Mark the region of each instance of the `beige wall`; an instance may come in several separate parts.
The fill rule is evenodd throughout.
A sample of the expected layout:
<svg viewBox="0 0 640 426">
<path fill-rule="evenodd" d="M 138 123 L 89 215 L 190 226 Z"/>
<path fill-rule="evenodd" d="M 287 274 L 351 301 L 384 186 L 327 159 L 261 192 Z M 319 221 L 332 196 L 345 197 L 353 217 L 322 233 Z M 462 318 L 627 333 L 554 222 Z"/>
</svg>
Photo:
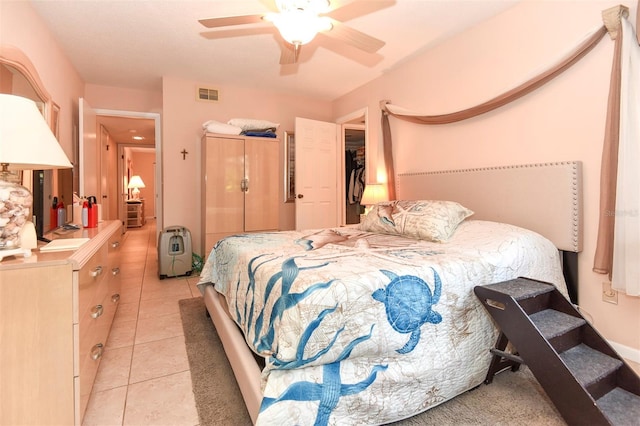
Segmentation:
<svg viewBox="0 0 640 426">
<path fill-rule="evenodd" d="M 580 304 L 587 318 L 592 317 L 594 325 L 605 337 L 618 344 L 616 348 L 628 358 L 640 361 L 640 298 L 620 294 L 618 305 L 602 302 L 602 284 L 607 278 L 591 271 L 595 249 L 598 211 L 600 163 L 613 42 L 607 37 L 582 61 L 540 90 L 512 104 L 477 118 L 454 124 L 434 126 L 420 126 L 391 118 L 396 173 L 568 160 L 581 160 L 584 164 L 584 216 L 585 220 L 584 251 L 579 255 Z M 371 148 L 367 153 L 376 157 L 378 166 L 382 166 L 379 101 L 387 98 L 395 104 L 428 114 L 453 112 L 489 99 L 531 76 L 572 48 L 589 32 L 602 24 L 601 11 L 620 2 L 613 1 L 551 2 L 525 1 L 495 18 L 475 27 L 391 70 L 384 76 L 334 102 L 334 115 L 338 117 L 358 107 L 369 106 Z M 635 22 L 635 1 L 629 18 Z"/>
</svg>

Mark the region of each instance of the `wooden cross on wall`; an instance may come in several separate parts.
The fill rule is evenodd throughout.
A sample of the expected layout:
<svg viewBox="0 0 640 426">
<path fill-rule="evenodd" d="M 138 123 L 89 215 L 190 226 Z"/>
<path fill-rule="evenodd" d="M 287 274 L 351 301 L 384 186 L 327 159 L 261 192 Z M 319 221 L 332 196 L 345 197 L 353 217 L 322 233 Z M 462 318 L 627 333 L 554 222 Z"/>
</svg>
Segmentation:
<svg viewBox="0 0 640 426">
<path fill-rule="evenodd" d="M 181 153 L 183 156 L 183 160 L 186 160 L 186 156 L 188 153 L 189 152 L 185 150 L 187 149 L 183 149 L 181 152 Z"/>
</svg>

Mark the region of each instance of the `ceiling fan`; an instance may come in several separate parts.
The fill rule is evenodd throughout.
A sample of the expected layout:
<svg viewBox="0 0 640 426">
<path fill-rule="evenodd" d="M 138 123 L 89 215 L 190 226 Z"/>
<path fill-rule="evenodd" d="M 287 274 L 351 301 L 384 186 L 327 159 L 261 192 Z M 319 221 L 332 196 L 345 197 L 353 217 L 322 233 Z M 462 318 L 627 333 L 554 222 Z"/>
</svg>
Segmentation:
<svg viewBox="0 0 640 426">
<path fill-rule="evenodd" d="M 281 46 L 280 64 L 292 64 L 297 62 L 301 46 L 312 41 L 319 32 L 348 44 L 369 53 L 374 53 L 384 46 L 385 42 L 348 26 L 331 16 L 355 1 L 341 1 L 342 5 L 333 8 L 329 0 L 274 0 L 275 8 L 271 7 L 273 11 L 265 14 L 258 14 L 202 19 L 198 21 L 207 28 L 216 28 L 239 25 L 262 23 L 266 21 L 273 23 L 278 30 L 284 42 Z M 372 3 L 362 0 L 361 3 Z"/>
</svg>

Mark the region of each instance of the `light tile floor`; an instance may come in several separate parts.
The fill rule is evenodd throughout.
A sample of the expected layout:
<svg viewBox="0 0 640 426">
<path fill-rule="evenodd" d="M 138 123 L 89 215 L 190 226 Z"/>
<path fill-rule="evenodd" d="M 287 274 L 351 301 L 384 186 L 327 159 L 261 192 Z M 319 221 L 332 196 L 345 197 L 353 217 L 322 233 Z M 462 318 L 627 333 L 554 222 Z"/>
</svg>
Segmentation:
<svg viewBox="0 0 640 426">
<path fill-rule="evenodd" d="M 148 220 L 144 227 L 127 230 L 121 250 L 122 260 L 121 266 L 122 280 L 121 299 L 95 382 L 82 426 L 115 426 L 119 425 L 152 426 L 194 426 L 199 422 L 195 404 L 181 321 L 177 302 L 181 299 L 200 296 L 196 287 L 197 277 L 158 279 L 156 221 Z M 640 364 L 629 362 L 636 371 L 640 372 Z"/>
<path fill-rule="evenodd" d="M 178 300 L 201 295 L 195 286 L 198 277 L 177 277 L 160 280 L 158 274 L 156 222 L 150 219 L 143 227 L 130 229 L 125 233 L 121 250 L 121 274 L 122 279 L 121 298 L 84 418 L 83 426 L 150 425 L 194 426 L 199 422 L 192 390 L 191 380 L 178 304 Z"/>
</svg>

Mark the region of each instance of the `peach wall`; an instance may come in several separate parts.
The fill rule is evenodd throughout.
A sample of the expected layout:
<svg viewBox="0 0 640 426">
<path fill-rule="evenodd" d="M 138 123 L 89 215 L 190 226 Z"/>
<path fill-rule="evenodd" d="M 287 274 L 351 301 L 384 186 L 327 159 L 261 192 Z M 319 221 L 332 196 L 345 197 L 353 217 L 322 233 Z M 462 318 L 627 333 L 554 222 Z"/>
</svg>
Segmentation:
<svg viewBox="0 0 640 426">
<path fill-rule="evenodd" d="M 202 123 L 209 120 L 225 122 L 232 118 L 247 118 L 264 119 L 281 124 L 277 132 L 281 141 L 284 130 L 293 130 L 295 116 L 321 120 L 331 120 L 331 104 L 307 98 L 285 95 L 268 91 L 184 80 L 172 77 L 164 77 L 163 81 L 162 154 L 163 174 L 164 226 L 182 225 L 190 229 L 193 241 L 200 241 L 200 213 L 201 209 L 200 196 L 200 177 L 201 169 L 199 152 L 201 144 Z M 280 229 L 292 229 L 294 225 L 294 216 L 293 203 L 285 204 L 283 190 L 280 192 Z M 196 100 L 196 90 L 199 85 L 217 88 L 220 92 L 220 101 L 213 103 Z M 281 182 L 283 179 L 283 155 L 280 155 Z M 184 149 L 189 153 L 184 160 L 181 153 Z"/>
<path fill-rule="evenodd" d="M 600 163 L 613 43 L 607 36 L 590 54 L 564 74 L 541 89 L 501 109 L 461 123 L 435 126 L 420 126 L 391 118 L 396 173 L 568 160 L 581 160 L 584 165 L 584 216 L 585 220 L 584 251 L 579 255 L 580 304 L 586 315 L 606 338 L 615 343 L 622 355 L 640 361 L 640 298 L 619 294 L 619 304 L 614 305 L 601 301 L 602 282 L 607 278 L 591 271 L 596 242 Z M 477 104 L 500 93 L 533 75 L 576 45 L 587 34 L 602 24 L 601 11 L 620 3 L 615 1 L 551 2 L 524 1 L 500 15 L 467 31 L 391 70 L 385 75 L 334 102 L 334 116 L 339 116 L 358 107 L 369 106 L 370 116 L 371 156 L 376 155 L 378 165 L 382 164 L 379 101 L 387 98 L 395 104 L 427 114 L 447 113 Z M 635 1 L 629 18 L 635 22 Z"/>
<path fill-rule="evenodd" d="M 84 96 L 89 104 L 94 108 L 123 111 L 128 111 L 150 113 L 162 113 L 162 93 L 160 89 L 156 91 L 150 91 L 91 84 L 87 84 L 85 88 L 85 92 Z"/>
<path fill-rule="evenodd" d="M 0 1 L 0 43 L 14 46 L 22 50 L 35 66 L 44 85 L 54 101 L 60 106 L 59 127 L 59 140 L 62 147 L 69 158 L 73 160 L 73 148 L 75 140 L 74 131 L 74 125 L 77 121 L 78 109 L 78 99 L 83 93 L 84 83 L 79 75 L 57 43 L 43 21 L 27 1 Z"/>
</svg>

